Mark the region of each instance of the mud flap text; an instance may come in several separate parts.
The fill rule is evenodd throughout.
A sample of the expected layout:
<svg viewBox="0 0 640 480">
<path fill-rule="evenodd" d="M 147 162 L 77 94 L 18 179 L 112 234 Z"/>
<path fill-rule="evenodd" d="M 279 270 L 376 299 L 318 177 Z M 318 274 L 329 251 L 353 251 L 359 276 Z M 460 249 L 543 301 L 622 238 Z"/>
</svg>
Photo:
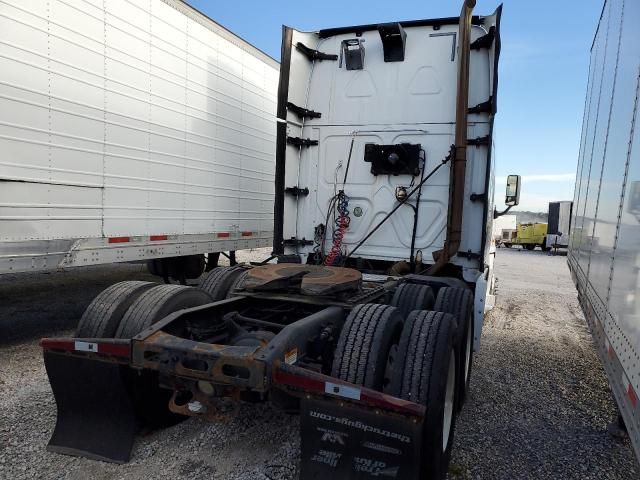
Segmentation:
<svg viewBox="0 0 640 480">
<path fill-rule="evenodd" d="M 420 435 L 422 424 L 404 416 L 371 411 L 360 408 L 341 406 L 336 402 L 304 399 L 302 403 L 301 432 L 302 443 L 301 462 L 301 478 L 308 479 L 395 479 L 410 480 L 418 477 L 420 462 Z"/>
</svg>

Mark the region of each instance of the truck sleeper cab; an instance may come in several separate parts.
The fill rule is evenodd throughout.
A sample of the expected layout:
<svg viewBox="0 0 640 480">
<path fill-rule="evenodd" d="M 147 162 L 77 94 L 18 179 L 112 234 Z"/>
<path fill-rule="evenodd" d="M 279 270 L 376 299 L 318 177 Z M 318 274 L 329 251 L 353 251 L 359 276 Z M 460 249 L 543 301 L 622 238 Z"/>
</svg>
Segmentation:
<svg viewBox="0 0 640 480">
<path fill-rule="evenodd" d="M 230 413 L 225 401 L 270 401 L 283 409 L 301 411 L 301 478 L 370 479 L 383 475 L 398 479 L 446 478 L 456 419 L 468 390 L 474 348 L 478 347 L 484 313 L 490 304 L 492 280 L 491 231 L 493 184 L 491 141 L 496 98 L 500 10 L 488 17 L 472 16 L 473 0 L 465 1 L 461 17 L 348 27 L 304 34 L 285 26 L 278 104 L 274 252 L 280 263 L 216 268 L 205 275 L 198 288 L 125 281 L 103 291 L 85 311 L 74 338 L 42 339 L 45 364 L 58 407 L 58 419 L 49 450 L 119 462 L 128 461 L 137 425 L 167 426 L 189 415 L 215 420 Z"/>
</svg>

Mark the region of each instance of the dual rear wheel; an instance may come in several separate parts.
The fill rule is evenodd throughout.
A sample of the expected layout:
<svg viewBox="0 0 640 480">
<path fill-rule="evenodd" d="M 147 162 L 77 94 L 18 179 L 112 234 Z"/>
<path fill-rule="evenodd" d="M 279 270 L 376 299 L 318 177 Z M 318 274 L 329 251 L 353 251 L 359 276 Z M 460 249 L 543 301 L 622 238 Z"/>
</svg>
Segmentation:
<svg viewBox="0 0 640 480">
<path fill-rule="evenodd" d="M 473 296 L 469 289 L 453 287 L 440 287 L 436 296 L 430 286 L 417 284 L 403 283 L 395 291 L 390 304 L 398 309 L 404 318 L 408 318 L 411 312 L 417 310 L 432 310 L 438 312 L 448 313 L 454 316 L 458 326 L 455 333 L 455 344 L 458 351 L 457 363 L 458 367 L 457 403 L 455 408 L 460 411 L 466 398 L 469 387 L 473 358 L 474 327 L 473 318 Z"/>
<path fill-rule="evenodd" d="M 348 317 L 341 333 L 335 353 L 332 375 L 343 380 L 387 393 L 400 398 L 427 406 L 423 434 L 421 470 L 426 477 L 432 479 L 445 478 L 451 452 L 456 417 L 457 365 L 458 353 L 455 342 L 457 323 L 455 317 L 447 313 L 421 310 L 412 311 L 405 320 L 397 307 L 377 304 L 363 304 L 355 307 Z"/>
<path fill-rule="evenodd" d="M 366 304 L 356 306 L 350 313 L 342 330 L 335 353 L 332 373 L 335 377 L 427 406 L 423 434 L 421 472 L 427 479 L 445 479 L 451 453 L 456 418 L 468 389 L 472 360 L 473 334 L 472 309 L 473 298 L 469 290 L 442 286 L 435 297 L 431 288 L 425 285 L 404 284 L 397 288 L 390 305 Z"/>
<path fill-rule="evenodd" d="M 165 285 L 139 281 L 126 281 L 112 285 L 99 294 L 86 309 L 78 325 L 76 332 L 76 338 L 108 338 L 131 339 L 170 314 L 183 309 L 202 305 L 230 297 L 243 284 L 247 271 L 244 267 L 217 267 L 208 272 L 203 278 L 198 288 L 169 284 Z M 162 388 L 158 373 L 151 371 L 135 372 L 128 368 L 123 367 L 120 374 L 133 402 L 138 418 L 144 426 L 151 428 L 159 428 L 172 425 L 186 418 L 170 411 L 168 405 L 173 391 Z"/>
<path fill-rule="evenodd" d="M 112 338 L 129 339 L 134 337 L 168 315 L 179 310 L 209 303 L 213 301 L 208 293 L 200 289 L 177 285 L 160 285 L 148 282 L 124 281 L 113 285 L 99 294 L 86 309 L 79 323 L 76 333 L 77 338 Z M 121 368 L 121 378 L 134 406 L 138 420 L 145 427 L 154 429 L 173 425 L 187 418 L 169 411 L 168 406 L 173 391 L 161 387 L 158 372 L 145 370 L 141 372 L 135 372 L 126 366 Z"/>
</svg>

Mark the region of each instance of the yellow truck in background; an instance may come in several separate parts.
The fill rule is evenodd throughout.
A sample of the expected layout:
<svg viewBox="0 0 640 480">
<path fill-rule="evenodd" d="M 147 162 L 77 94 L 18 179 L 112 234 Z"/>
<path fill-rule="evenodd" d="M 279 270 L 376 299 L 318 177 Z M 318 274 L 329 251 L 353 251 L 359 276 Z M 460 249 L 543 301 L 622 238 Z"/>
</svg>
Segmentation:
<svg viewBox="0 0 640 480">
<path fill-rule="evenodd" d="M 502 240 L 505 247 L 509 248 L 513 245 L 519 245 L 528 250 L 534 250 L 538 245 L 543 250 L 548 250 L 546 243 L 548 225 L 545 223 L 519 223 L 515 231 L 511 232 L 511 238 Z"/>
</svg>

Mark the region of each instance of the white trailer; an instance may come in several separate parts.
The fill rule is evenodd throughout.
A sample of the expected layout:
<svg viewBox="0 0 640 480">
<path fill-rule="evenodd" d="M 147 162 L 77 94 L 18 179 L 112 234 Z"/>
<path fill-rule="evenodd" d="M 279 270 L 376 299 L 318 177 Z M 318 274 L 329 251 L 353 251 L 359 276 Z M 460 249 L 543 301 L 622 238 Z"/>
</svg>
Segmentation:
<svg viewBox="0 0 640 480">
<path fill-rule="evenodd" d="M 546 244 L 546 248 L 553 248 L 555 252 L 559 248 L 567 248 L 569 244 L 571 224 L 571 219 L 573 203 L 572 201 L 549 202 L 548 215 L 548 226 Z"/>
<path fill-rule="evenodd" d="M 517 216 L 514 214 L 509 214 L 497 218 L 493 220 L 492 231 L 492 238 L 495 244 L 499 245 L 505 241 L 509 241 L 511 238 L 511 234 L 517 230 Z"/>
<path fill-rule="evenodd" d="M 591 61 L 574 198 L 574 208 L 568 262 L 584 313 L 590 327 L 624 423 L 629 433 L 636 456 L 640 458 L 640 304 L 640 130 L 639 96 L 640 92 L 640 40 L 636 21 L 640 16 L 640 3 L 620 0 L 606 0 L 591 51 Z"/>
<path fill-rule="evenodd" d="M 38 270 L 191 255 L 266 246 L 272 243 L 273 217 L 276 96 L 279 70 L 278 62 L 179 0 L 134 1 L 130 0 L 51 0 L 47 2 L 11 0 L 0 2 L 0 273 Z"/>
</svg>

